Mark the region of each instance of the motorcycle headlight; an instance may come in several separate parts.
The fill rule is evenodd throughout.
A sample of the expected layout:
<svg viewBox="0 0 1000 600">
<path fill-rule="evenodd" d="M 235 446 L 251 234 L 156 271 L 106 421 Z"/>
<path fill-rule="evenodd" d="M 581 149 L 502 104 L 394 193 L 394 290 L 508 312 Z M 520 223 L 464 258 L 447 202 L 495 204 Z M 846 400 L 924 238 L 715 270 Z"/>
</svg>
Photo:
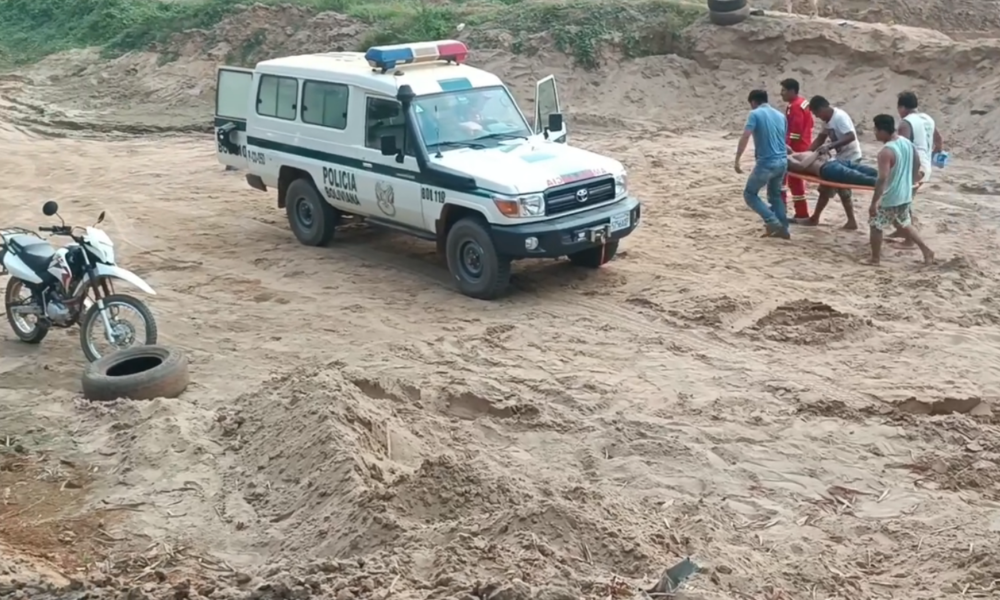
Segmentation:
<svg viewBox="0 0 1000 600">
<path fill-rule="evenodd" d="M 542 194 L 530 194 L 528 195 L 508 197 L 498 196 L 494 196 L 493 200 L 499 211 L 504 215 L 512 218 L 545 216 L 545 202 Z"/>
<path fill-rule="evenodd" d="M 628 192 L 627 178 L 627 174 L 624 172 L 615 177 L 615 197 L 618 198 L 625 196 Z"/>
</svg>

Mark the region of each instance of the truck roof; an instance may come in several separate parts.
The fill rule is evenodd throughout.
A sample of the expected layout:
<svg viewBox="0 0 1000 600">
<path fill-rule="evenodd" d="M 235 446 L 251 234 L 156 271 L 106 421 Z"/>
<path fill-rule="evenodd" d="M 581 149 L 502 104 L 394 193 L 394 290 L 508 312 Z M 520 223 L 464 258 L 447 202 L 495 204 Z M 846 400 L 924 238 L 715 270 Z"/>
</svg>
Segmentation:
<svg viewBox="0 0 1000 600">
<path fill-rule="evenodd" d="M 277 75 L 293 76 L 297 78 L 348 84 L 394 98 L 400 85 L 409 84 L 417 96 L 439 93 L 448 90 L 488 87 L 502 85 L 502 81 L 491 73 L 463 64 L 451 64 L 441 61 L 396 66 L 384 73 L 371 67 L 362 52 L 330 52 L 277 58 L 260 62 L 255 66 L 258 72 Z"/>
</svg>

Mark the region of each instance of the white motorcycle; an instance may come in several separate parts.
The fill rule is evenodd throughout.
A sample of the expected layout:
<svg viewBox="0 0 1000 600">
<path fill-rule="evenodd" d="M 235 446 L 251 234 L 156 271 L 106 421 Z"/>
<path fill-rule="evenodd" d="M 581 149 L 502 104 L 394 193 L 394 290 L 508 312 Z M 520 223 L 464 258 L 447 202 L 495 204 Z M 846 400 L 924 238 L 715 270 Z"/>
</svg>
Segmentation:
<svg viewBox="0 0 1000 600">
<path fill-rule="evenodd" d="M 105 232 L 97 227 L 106 217 L 102 211 L 93 227 L 67 226 L 60 216 L 61 226 L 39 227 L 38 231 L 71 238 L 74 242 L 62 248 L 55 248 L 32 231 L 22 228 L 0 229 L 0 275 L 9 273 L 11 277 L 6 285 L 5 304 L 7 319 L 18 338 L 25 343 L 39 344 L 53 327 L 66 329 L 79 323 L 81 345 L 86 358 L 92 362 L 111 352 L 136 345 L 151 345 L 157 342 L 157 329 L 153 315 L 143 302 L 129 295 L 116 293 L 113 286 L 115 280 L 125 281 L 148 294 L 155 294 L 154 290 L 139 276 L 116 265 L 113 242 Z M 58 204 L 52 200 L 43 205 L 43 215 L 58 216 Z M 124 317 L 128 313 L 136 314 L 143 328 L 141 335 L 135 323 Z M 110 352 L 101 352 L 98 348 L 102 337 L 111 345 Z M 97 334 L 97 325 L 103 325 L 103 337 Z"/>
</svg>

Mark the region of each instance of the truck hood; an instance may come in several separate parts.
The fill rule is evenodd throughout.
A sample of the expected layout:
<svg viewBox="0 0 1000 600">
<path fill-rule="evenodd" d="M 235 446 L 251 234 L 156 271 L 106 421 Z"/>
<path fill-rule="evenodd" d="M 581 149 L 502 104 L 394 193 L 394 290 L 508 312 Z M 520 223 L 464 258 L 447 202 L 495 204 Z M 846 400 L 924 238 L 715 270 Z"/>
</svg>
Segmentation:
<svg viewBox="0 0 1000 600">
<path fill-rule="evenodd" d="M 549 187 L 608 174 L 617 175 L 624 171 L 622 164 L 614 159 L 563 144 L 542 140 L 532 139 L 528 141 L 505 143 L 497 147 L 482 149 L 457 149 L 444 152 L 441 158 L 430 157 L 432 163 L 474 178 L 479 187 L 513 195 L 542 192 Z"/>
</svg>

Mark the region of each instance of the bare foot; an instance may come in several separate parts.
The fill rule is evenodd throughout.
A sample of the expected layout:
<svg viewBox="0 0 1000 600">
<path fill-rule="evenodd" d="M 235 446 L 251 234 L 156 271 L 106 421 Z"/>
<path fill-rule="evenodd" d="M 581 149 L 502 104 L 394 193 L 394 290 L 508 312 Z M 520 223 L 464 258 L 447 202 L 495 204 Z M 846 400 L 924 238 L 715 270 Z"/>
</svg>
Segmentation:
<svg viewBox="0 0 1000 600">
<path fill-rule="evenodd" d="M 923 260 L 925 265 L 930 265 L 934 264 L 935 260 L 935 256 L 934 252 L 928 249 L 926 252 L 923 252 Z"/>
<path fill-rule="evenodd" d="M 891 243 L 896 249 L 903 250 L 912 250 L 917 248 L 916 244 L 910 241 L 898 239 L 891 238 L 887 238 L 887 242 Z"/>
<path fill-rule="evenodd" d="M 858 230 L 858 224 L 854 221 L 849 221 L 841 228 L 844 230 L 854 231 Z"/>
<path fill-rule="evenodd" d="M 860 264 L 868 266 L 876 267 L 880 267 L 880 261 L 873 259 L 869 257 L 868 258 L 864 258 L 860 260 Z"/>
<path fill-rule="evenodd" d="M 807 218 L 796 218 L 792 221 L 797 225 L 810 226 L 814 227 L 819 225 L 819 221 L 812 217 Z"/>
</svg>

